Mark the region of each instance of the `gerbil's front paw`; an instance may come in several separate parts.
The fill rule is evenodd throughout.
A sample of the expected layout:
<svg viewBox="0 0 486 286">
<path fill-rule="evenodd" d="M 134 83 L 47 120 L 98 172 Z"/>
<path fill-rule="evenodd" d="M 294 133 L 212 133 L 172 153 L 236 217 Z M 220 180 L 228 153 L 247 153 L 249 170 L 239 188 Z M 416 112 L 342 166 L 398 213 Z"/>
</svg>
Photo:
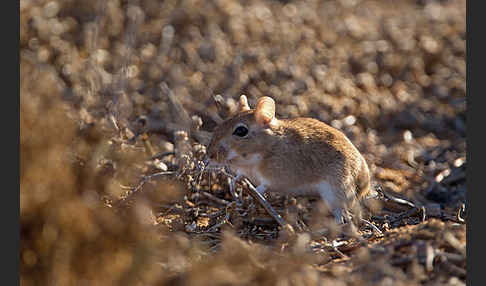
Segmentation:
<svg viewBox="0 0 486 286">
<path fill-rule="evenodd" d="M 342 213 L 342 209 L 340 208 L 336 208 L 332 210 L 332 213 L 335 218 L 337 224 L 340 225 L 344 224 L 344 219 Z"/>
</svg>

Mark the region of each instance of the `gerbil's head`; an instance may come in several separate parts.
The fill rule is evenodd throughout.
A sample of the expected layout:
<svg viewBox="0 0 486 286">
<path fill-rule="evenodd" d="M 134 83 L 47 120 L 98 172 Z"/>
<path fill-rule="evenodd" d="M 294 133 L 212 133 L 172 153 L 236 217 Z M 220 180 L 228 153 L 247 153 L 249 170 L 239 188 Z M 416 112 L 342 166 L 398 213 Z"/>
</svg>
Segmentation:
<svg viewBox="0 0 486 286">
<path fill-rule="evenodd" d="M 263 154 L 266 143 L 269 143 L 269 137 L 272 133 L 271 128 L 277 125 L 278 121 L 275 117 L 275 103 L 273 99 L 269 97 L 261 97 L 258 101 L 256 109 L 250 109 L 246 96 L 242 95 L 239 100 L 238 109 L 235 115 L 218 125 L 213 132 L 212 138 L 207 151 L 208 156 L 211 162 L 224 165 L 247 166 L 257 163 Z"/>
</svg>

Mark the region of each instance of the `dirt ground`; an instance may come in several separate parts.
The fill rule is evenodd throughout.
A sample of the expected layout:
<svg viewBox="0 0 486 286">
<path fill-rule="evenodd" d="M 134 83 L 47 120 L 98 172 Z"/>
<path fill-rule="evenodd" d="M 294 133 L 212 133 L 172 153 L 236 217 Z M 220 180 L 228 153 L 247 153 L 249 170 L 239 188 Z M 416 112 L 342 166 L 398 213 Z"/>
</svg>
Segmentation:
<svg viewBox="0 0 486 286">
<path fill-rule="evenodd" d="M 325 285 L 466 285 L 466 0 L 375 1 L 367 0 L 318 1 L 250 0 L 124 1 L 20 0 L 20 143 L 21 285 Z M 297 233 L 291 236 L 250 196 L 245 183 L 233 185 L 237 198 L 230 193 L 230 175 L 221 171 L 203 169 L 208 134 L 233 109 L 240 94 L 246 94 L 252 107 L 261 95 L 275 98 L 278 118 L 314 117 L 343 131 L 367 159 L 374 183 L 383 189 L 373 201 L 369 221 L 373 224 L 360 227 L 360 239 L 342 235 L 318 199 L 267 194 L 267 200 Z"/>
</svg>

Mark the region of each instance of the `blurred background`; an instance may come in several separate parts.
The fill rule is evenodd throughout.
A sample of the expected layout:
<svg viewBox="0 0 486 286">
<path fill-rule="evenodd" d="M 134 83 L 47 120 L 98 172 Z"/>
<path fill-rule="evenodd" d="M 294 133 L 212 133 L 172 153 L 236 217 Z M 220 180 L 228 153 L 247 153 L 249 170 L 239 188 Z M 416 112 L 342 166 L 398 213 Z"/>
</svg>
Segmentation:
<svg viewBox="0 0 486 286">
<path fill-rule="evenodd" d="M 256 284 L 303 285 L 425 285 L 464 285 L 466 274 L 465 250 L 466 90 L 466 0 L 373 1 L 369 0 L 311 1 L 244 0 L 130 1 L 20 0 L 20 145 L 21 285 L 252 285 Z M 264 211 L 247 197 L 235 207 L 226 175 L 201 171 L 200 163 L 205 153 L 205 142 L 191 131 L 210 132 L 224 116 L 216 107 L 215 95 L 228 110 L 232 110 L 241 94 L 246 94 L 252 107 L 261 95 L 275 98 L 277 118 L 315 117 L 343 131 L 366 157 L 374 180 L 387 192 L 408 200 L 425 210 L 420 215 L 405 208 L 391 208 L 371 218 L 385 234 L 379 237 L 367 233 L 368 245 L 362 246 L 345 239 L 337 251 L 324 236 L 316 237 L 305 233 L 315 222 L 317 201 L 287 197 L 269 197 L 271 203 L 284 218 L 292 222 L 300 233 L 295 240 L 287 239 Z"/>
</svg>

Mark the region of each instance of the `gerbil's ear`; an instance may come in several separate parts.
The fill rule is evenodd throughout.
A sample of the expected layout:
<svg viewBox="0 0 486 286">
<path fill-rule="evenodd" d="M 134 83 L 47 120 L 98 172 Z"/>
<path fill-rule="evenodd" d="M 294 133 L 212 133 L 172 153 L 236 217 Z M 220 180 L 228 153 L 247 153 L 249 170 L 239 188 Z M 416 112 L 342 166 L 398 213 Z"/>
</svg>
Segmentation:
<svg viewBox="0 0 486 286">
<path fill-rule="evenodd" d="M 275 115 L 275 103 L 273 99 L 267 96 L 259 98 L 255 112 L 255 118 L 257 123 L 261 126 L 265 126 L 267 125 L 274 119 Z"/>
<path fill-rule="evenodd" d="M 213 99 L 215 103 L 217 109 L 217 113 L 214 117 L 219 119 L 215 120 L 218 125 L 220 123 L 225 119 L 232 115 L 232 111 L 230 107 L 225 101 L 222 96 L 218 94 L 218 95 L 213 96 Z"/>
<path fill-rule="evenodd" d="M 250 110 L 250 108 L 248 104 L 247 97 L 245 95 L 241 95 L 239 101 L 238 107 L 238 111 L 241 112 Z"/>
</svg>

